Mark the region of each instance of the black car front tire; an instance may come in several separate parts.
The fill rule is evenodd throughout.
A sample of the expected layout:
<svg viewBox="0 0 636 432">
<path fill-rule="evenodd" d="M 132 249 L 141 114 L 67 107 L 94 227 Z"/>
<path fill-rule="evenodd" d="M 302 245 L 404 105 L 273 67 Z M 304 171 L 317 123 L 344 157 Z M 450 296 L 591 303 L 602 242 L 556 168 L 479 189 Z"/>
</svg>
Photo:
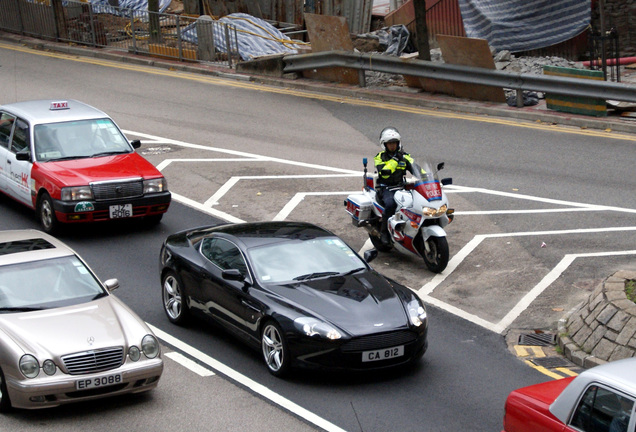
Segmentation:
<svg viewBox="0 0 636 432">
<path fill-rule="evenodd" d="M 169 271 L 162 277 L 162 301 L 164 308 L 164 310 L 170 322 L 181 325 L 186 323 L 189 318 L 189 311 L 183 289 L 183 285 L 175 272 Z"/>
<path fill-rule="evenodd" d="M 268 321 L 264 326 L 261 335 L 261 343 L 264 360 L 270 373 L 278 377 L 282 377 L 287 374 L 290 368 L 291 358 L 286 338 L 280 326 L 274 321 Z"/>
</svg>

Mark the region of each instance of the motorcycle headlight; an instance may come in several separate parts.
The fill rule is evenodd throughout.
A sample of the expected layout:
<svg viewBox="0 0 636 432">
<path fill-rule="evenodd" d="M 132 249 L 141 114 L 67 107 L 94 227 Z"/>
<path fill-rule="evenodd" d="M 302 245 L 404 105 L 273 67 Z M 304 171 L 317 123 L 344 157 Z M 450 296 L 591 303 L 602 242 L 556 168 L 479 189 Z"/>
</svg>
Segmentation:
<svg viewBox="0 0 636 432">
<path fill-rule="evenodd" d="M 20 371 L 28 378 L 34 378 L 38 376 L 39 372 L 39 364 L 37 360 L 33 355 L 28 354 L 22 356 L 19 362 Z"/>
<path fill-rule="evenodd" d="M 163 178 L 152 179 L 143 181 L 143 194 L 158 193 L 163 192 L 168 190 L 167 179 Z"/>
<path fill-rule="evenodd" d="M 143 352 L 146 357 L 151 359 L 156 357 L 159 353 L 159 344 L 156 338 L 152 335 L 148 334 L 143 338 L 141 346 Z"/>
<path fill-rule="evenodd" d="M 332 326 L 317 319 L 306 317 L 301 317 L 294 320 L 294 324 L 298 330 L 308 336 L 315 336 L 317 335 L 332 340 L 340 339 L 342 336 L 340 332 Z"/>
<path fill-rule="evenodd" d="M 441 216 L 446 213 L 447 209 L 447 205 L 445 204 L 438 209 L 430 207 L 425 206 L 422 208 L 422 212 L 424 216 L 431 217 L 437 217 Z"/>
<path fill-rule="evenodd" d="M 72 201 L 93 200 L 94 196 L 91 188 L 87 185 L 83 186 L 65 187 L 61 189 L 61 199 L 64 201 Z"/>
<path fill-rule="evenodd" d="M 416 298 L 408 303 L 407 307 L 410 321 L 413 326 L 418 327 L 426 323 L 427 315 L 425 308 Z"/>
</svg>

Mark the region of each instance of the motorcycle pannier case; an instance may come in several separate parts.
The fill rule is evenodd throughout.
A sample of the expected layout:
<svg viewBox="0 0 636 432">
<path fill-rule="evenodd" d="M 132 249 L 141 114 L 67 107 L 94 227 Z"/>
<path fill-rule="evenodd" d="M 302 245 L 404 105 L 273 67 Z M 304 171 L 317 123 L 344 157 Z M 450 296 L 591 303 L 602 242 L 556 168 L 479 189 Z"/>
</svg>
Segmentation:
<svg viewBox="0 0 636 432">
<path fill-rule="evenodd" d="M 368 220 L 371 217 L 373 204 L 371 199 L 365 195 L 359 194 L 349 195 L 345 201 L 346 211 L 351 215 L 354 225 L 358 225 L 360 222 Z"/>
</svg>

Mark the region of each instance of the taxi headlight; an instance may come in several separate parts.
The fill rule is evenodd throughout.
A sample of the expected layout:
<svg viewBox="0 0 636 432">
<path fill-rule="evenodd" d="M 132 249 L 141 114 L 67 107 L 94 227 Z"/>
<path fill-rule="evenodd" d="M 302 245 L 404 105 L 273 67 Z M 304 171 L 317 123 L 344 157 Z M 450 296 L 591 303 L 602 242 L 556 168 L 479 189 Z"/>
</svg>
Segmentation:
<svg viewBox="0 0 636 432">
<path fill-rule="evenodd" d="M 426 323 L 427 317 L 426 309 L 424 307 L 418 300 L 415 299 L 409 302 L 407 306 L 409 317 L 411 324 L 417 327 L 421 326 L 422 324 Z"/>
<path fill-rule="evenodd" d="M 39 372 L 39 364 L 37 360 L 33 355 L 28 354 L 22 356 L 19 362 L 20 371 L 28 378 L 34 378 L 38 376 Z"/>
<path fill-rule="evenodd" d="M 159 353 L 159 345 L 157 339 L 153 335 L 147 334 L 143 339 L 141 345 L 143 353 L 146 357 L 151 359 L 156 357 Z"/>
<path fill-rule="evenodd" d="M 83 186 L 65 187 L 61 189 L 61 199 L 64 201 L 71 201 L 92 200 L 94 199 L 91 187 L 87 185 Z"/>
<path fill-rule="evenodd" d="M 161 178 L 153 179 L 143 181 L 143 194 L 158 193 L 163 192 L 168 190 L 167 182 L 165 178 Z"/>
<path fill-rule="evenodd" d="M 293 321 L 296 328 L 309 337 L 318 335 L 331 340 L 340 339 L 342 336 L 340 332 L 332 326 L 324 322 L 314 318 L 306 317 L 300 317 Z"/>
<path fill-rule="evenodd" d="M 429 217 L 438 217 L 446 213 L 447 209 L 447 205 L 445 204 L 438 209 L 430 207 L 423 207 L 422 210 L 423 215 Z"/>
</svg>

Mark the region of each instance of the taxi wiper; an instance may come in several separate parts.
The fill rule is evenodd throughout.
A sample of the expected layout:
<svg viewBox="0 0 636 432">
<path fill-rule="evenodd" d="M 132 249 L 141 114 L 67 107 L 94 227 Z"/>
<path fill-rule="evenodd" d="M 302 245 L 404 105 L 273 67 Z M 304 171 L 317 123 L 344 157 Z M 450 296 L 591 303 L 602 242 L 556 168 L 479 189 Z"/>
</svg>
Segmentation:
<svg viewBox="0 0 636 432">
<path fill-rule="evenodd" d="M 330 276 L 335 275 L 339 275 L 339 273 L 337 272 L 313 272 L 315 273 L 311 273 L 303 275 L 298 276 L 292 279 L 295 280 L 303 280 L 314 279 L 314 278 Z"/>
<path fill-rule="evenodd" d="M 46 160 L 49 161 L 57 161 L 70 160 L 82 158 L 83 158 L 87 157 L 83 155 L 77 155 L 73 156 L 69 156 L 57 158 L 53 158 Z"/>
<path fill-rule="evenodd" d="M 92 155 L 91 154 L 91 158 L 104 156 L 120 154 L 125 154 L 129 152 L 128 150 L 118 150 L 116 151 L 108 151 L 96 153 Z"/>
</svg>

